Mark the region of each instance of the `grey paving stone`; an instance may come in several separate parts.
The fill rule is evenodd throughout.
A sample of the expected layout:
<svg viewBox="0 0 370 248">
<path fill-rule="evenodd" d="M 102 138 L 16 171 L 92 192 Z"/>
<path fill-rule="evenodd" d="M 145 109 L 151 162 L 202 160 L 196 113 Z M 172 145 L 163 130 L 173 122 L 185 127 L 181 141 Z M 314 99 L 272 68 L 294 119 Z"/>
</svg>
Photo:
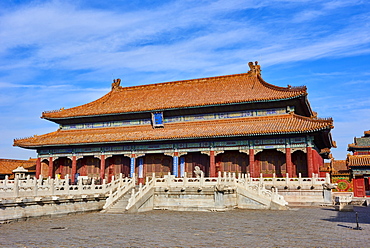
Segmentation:
<svg viewBox="0 0 370 248">
<path fill-rule="evenodd" d="M 356 225 L 355 212 L 338 212 L 331 208 L 295 208 L 288 211 L 246 210 L 236 210 L 224 212 L 184 212 L 156 211 L 134 214 L 112 214 L 92 213 L 34 219 L 26 221 L 0 225 L 0 247 L 7 247 L 370 247 L 370 207 L 354 207 L 359 216 L 359 224 L 362 230 L 353 230 Z"/>
</svg>

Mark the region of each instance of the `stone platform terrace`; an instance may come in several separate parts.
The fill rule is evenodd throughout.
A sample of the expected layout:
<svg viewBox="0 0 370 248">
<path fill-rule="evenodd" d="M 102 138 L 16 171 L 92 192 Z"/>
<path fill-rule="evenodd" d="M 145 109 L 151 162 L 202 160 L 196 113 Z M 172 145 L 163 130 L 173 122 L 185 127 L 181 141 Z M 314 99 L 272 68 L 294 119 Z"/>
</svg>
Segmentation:
<svg viewBox="0 0 370 248">
<path fill-rule="evenodd" d="M 179 212 L 158 210 L 133 214 L 114 214 L 88 213 L 55 217 L 47 217 L 0 225 L 0 243 L 2 247 L 370 247 L 370 207 L 355 207 L 359 217 L 359 225 L 364 230 L 352 230 L 356 227 L 355 218 L 355 212 L 338 212 L 331 208 L 312 208 L 296 208 L 286 211 L 256 210 L 237 210 L 222 212 Z"/>
</svg>

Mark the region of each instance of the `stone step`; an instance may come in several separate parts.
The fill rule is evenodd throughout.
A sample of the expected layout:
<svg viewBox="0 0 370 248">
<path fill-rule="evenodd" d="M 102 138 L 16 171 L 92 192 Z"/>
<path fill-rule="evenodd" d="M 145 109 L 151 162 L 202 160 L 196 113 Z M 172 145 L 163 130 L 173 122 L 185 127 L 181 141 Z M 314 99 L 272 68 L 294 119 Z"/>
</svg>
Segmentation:
<svg viewBox="0 0 370 248">
<path fill-rule="evenodd" d="M 131 190 L 124 195 L 114 204 L 105 212 L 108 213 L 124 213 L 126 211 L 126 207 L 131 196 Z"/>
</svg>

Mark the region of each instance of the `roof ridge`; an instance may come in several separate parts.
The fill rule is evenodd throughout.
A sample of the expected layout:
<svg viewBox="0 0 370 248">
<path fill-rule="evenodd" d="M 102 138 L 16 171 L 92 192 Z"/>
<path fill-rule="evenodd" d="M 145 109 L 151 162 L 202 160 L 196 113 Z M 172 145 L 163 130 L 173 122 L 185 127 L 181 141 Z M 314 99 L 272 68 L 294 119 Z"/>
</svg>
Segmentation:
<svg viewBox="0 0 370 248">
<path fill-rule="evenodd" d="M 271 84 L 267 82 L 263 79 L 261 75 L 257 75 L 257 77 L 262 84 L 267 87 L 273 89 L 281 91 L 300 91 L 304 91 L 307 96 L 307 91 L 306 93 L 307 87 L 305 86 L 294 86 L 288 85 L 288 87 L 283 87 Z"/>
<path fill-rule="evenodd" d="M 65 110 L 69 110 L 71 109 L 84 107 L 92 105 L 99 101 L 102 101 L 103 98 L 109 98 L 106 100 L 108 100 L 113 92 L 112 90 L 110 91 L 101 97 L 97 99 L 92 101 L 85 104 L 80 105 L 69 108 L 66 109 L 62 108 L 58 110 L 47 111 L 43 111 L 42 114 L 41 118 L 48 118 L 44 116 L 46 115 L 44 114 L 59 112 L 61 112 Z"/>
<path fill-rule="evenodd" d="M 220 79 L 225 78 L 248 75 L 252 76 L 253 75 L 249 72 L 245 73 L 240 73 L 236 74 L 224 75 L 217 76 L 207 77 L 192 79 L 188 79 L 173 81 L 169 81 L 156 83 L 150 84 L 144 84 L 140 85 L 123 87 L 121 86 L 120 85 L 119 90 L 133 90 L 137 88 L 139 89 L 144 88 L 153 88 L 159 86 L 175 84 L 190 83 L 196 83 L 196 82 L 209 80 L 211 79 L 216 80 Z"/>
<path fill-rule="evenodd" d="M 312 121 L 321 122 L 331 122 L 331 123 L 333 122 L 333 118 L 332 117 L 324 118 L 316 117 L 312 117 L 302 116 L 297 114 L 293 112 L 292 112 L 288 114 L 292 115 L 296 116 L 295 117 L 308 120 Z"/>
</svg>

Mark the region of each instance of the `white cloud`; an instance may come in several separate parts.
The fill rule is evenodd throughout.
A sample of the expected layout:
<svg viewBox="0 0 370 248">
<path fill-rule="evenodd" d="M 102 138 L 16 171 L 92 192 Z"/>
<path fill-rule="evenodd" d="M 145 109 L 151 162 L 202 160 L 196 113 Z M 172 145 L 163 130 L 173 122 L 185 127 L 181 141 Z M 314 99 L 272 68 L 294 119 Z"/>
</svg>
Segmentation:
<svg viewBox="0 0 370 248">
<path fill-rule="evenodd" d="M 156 7 L 142 7 L 133 11 L 119 7 L 102 9 L 90 8 L 81 2 L 65 1 L 38 2 L 1 12 L 0 19 L 0 95 L 1 112 L 6 114 L 1 121 L 0 130 L 5 133 L 13 125 L 20 134 L 33 135 L 36 127 L 40 126 L 39 117 L 42 111 L 76 106 L 96 99 L 108 92 L 112 78 L 122 77 L 122 84 L 130 85 L 243 72 L 248 70 L 247 61 L 259 60 L 264 70 L 273 65 L 290 66 L 322 59 L 334 59 L 370 54 L 370 21 L 366 11 L 361 11 L 357 14 L 342 17 L 337 11 L 359 4 L 367 4 L 361 1 L 287 0 L 265 0 L 261 1 L 231 0 L 219 1 L 175 1 Z M 357 89 L 348 89 L 349 84 L 356 85 L 366 84 L 369 80 L 358 77 L 346 80 L 347 86 L 341 80 L 341 86 L 346 88 L 344 93 L 333 92 L 326 90 L 323 95 L 322 89 L 309 88 L 311 98 L 320 111 L 341 120 L 340 114 L 350 110 L 352 105 L 358 108 L 366 108 L 367 101 L 359 102 L 343 95 L 352 95 Z M 353 72 L 346 69 L 352 65 L 343 65 L 332 72 L 321 71 L 308 76 L 336 79 L 342 77 L 348 78 Z M 302 74 L 292 73 L 285 76 L 290 85 L 292 78 L 303 80 Z M 337 16 L 337 25 L 333 26 L 323 18 L 329 16 Z M 354 120 L 362 121 L 358 113 L 353 111 Z M 15 137 L 23 136 L 10 133 Z M 344 127 L 339 132 L 346 132 Z"/>
</svg>

